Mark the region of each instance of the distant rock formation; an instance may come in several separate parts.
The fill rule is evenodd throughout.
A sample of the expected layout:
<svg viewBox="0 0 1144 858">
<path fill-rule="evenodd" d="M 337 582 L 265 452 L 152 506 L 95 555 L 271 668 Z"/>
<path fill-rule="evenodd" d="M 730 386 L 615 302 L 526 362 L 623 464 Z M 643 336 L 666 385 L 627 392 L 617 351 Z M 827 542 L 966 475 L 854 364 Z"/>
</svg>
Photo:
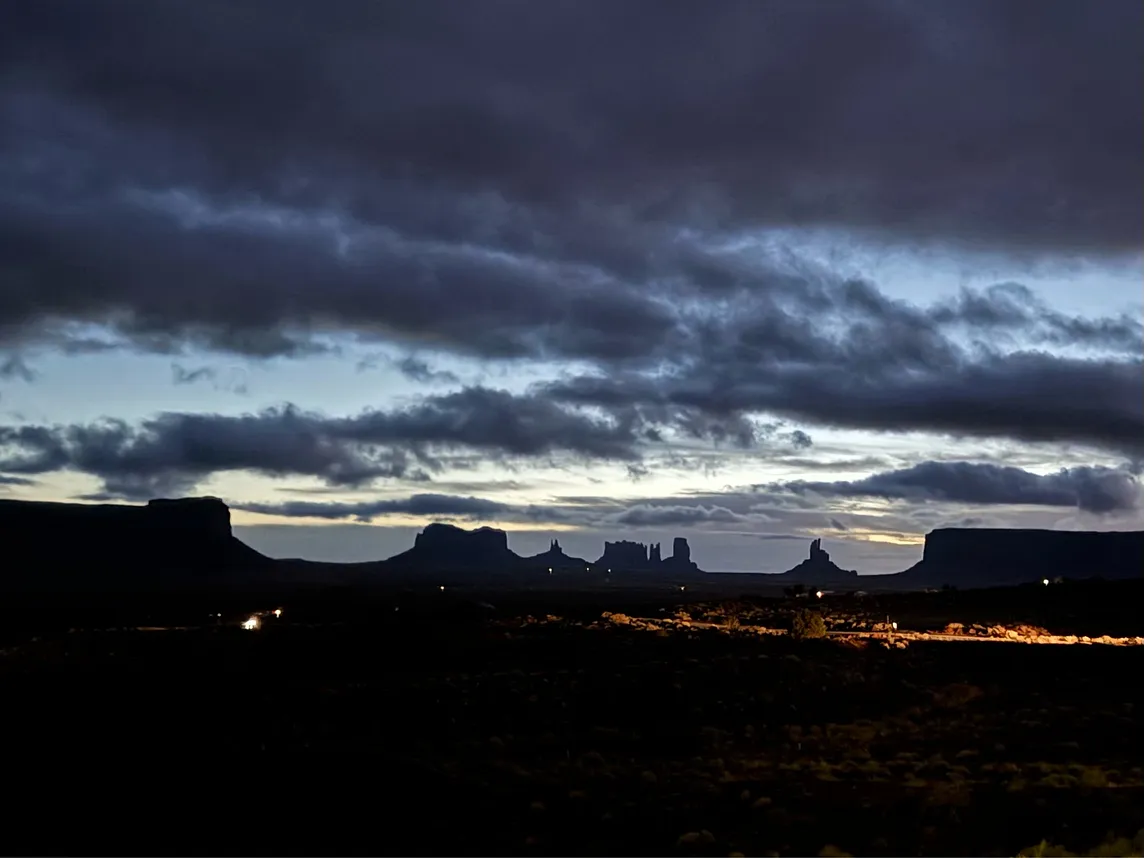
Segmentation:
<svg viewBox="0 0 1144 858">
<path fill-rule="evenodd" d="M 604 555 L 595 563 L 566 555 L 555 538 L 546 552 L 525 559 L 510 551 L 506 532 L 486 527 L 470 530 L 443 523 L 431 523 L 416 536 L 413 547 L 386 560 L 345 564 L 267 558 L 232 535 L 229 507 L 218 498 L 155 499 L 145 505 L 57 503 L 0 499 L 0 541 L 6 552 L 0 568 L 0 590 L 50 592 L 140 591 L 161 589 L 328 585 L 338 583 L 362 584 L 424 572 L 521 573 L 541 569 L 594 572 L 699 573 L 686 539 L 675 538 L 672 557 L 662 558 L 660 544 L 648 545 L 629 541 L 605 542 Z"/>
<path fill-rule="evenodd" d="M 821 539 L 811 540 L 808 558 L 786 572 L 774 577 L 796 583 L 825 586 L 854 585 L 859 575 L 855 570 L 844 570 L 831 561 L 829 553 L 821 548 Z"/>
<path fill-rule="evenodd" d="M 686 538 L 676 536 L 673 541 L 673 552 L 672 556 L 662 561 L 662 566 L 673 573 L 690 572 L 699 572 L 698 566 L 691 559 L 690 547 Z"/>
<path fill-rule="evenodd" d="M 595 565 L 605 569 L 619 571 L 647 570 L 652 568 L 648 546 L 642 543 L 624 540 L 604 543 L 604 552 Z"/>
<path fill-rule="evenodd" d="M 686 564 L 691 562 L 691 554 L 689 544 L 686 538 L 680 537 L 676 537 L 673 541 L 673 557 L 676 562 L 682 564 Z"/>
<path fill-rule="evenodd" d="M 583 559 L 569 556 L 565 554 L 557 539 L 553 539 L 548 550 L 539 554 L 524 558 L 521 563 L 527 568 L 545 571 L 549 570 L 558 571 L 588 571 L 592 564 Z"/>
<path fill-rule="evenodd" d="M 414 569 L 426 571 L 505 571 L 518 568 L 522 559 L 508 548 L 507 535 L 503 530 L 485 527 L 470 531 L 450 524 L 432 523 L 419 532 L 412 548 L 385 561 L 388 567 Z"/>
<path fill-rule="evenodd" d="M 5 551 L 4 573 L 0 575 L 0 587 L 32 588 L 65 587 L 76 589 L 140 588 L 238 579 L 247 573 L 265 572 L 273 562 L 232 536 L 229 508 L 220 499 L 203 497 L 172 500 L 156 499 L 143 506 L 120 504 L 87 504 L 0 500 L 0 535 Z"/>
<path fill-rule="evenodd" d="M 605 542 L 603 554 L 596 564 L 601 568 L 617 572 L 648 572 L 661 571 L 675 574 L 700 571 L 695 563 L 691 561 L 690 548 L 686 539 L 681 537 L 676 537 L 673 542 L 673 556 L 666 558 L 662 557 L 660 543 L 649 545 L 629 541 Z"/>
<path fill-rule="evenodd" d="M 1126 579 L 1144 577 L 1144 531 L 1089 532 L 1022 529 L 950 528 L 935 530 L 926 535 L 922 561 L 906 571 L 886 578 L 898 579 L 893 583 L 922 587 L 955 586 L 965 588 L 1013 585 L 1039 581 L 1047 577 Z"/>
</svg>

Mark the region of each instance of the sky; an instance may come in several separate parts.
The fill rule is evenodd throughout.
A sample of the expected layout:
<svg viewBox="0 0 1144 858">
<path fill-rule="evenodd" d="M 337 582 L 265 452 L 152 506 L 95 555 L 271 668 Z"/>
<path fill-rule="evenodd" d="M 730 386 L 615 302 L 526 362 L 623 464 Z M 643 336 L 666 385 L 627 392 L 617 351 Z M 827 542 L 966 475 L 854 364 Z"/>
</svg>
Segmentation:
<svg viewBox="0 0 1144 858">
<path fill-rule="evenodd" d="M 539 553 L 555 537 L 570 555 L 597 559 L 604 540 L 690 541 L 693 558 L 707 571 L 781 571 L 796 564 L 817 536 L 839 565 L 866 573 L 898 572 L 919 559 L 925 533 L 941 526 L 1123 530 L 1144 528 L 1144 74 L 1144 6 L 1134 0 L 798 0 L 417 0 L 103 0 L 24 0 L 9 5 L 0 32 L 0 497 L 136 504 L 158 496 L 217 495 L 229 503 L 237 536 L 270 555 L 360 561 L 399 553 L 429 521 L 505 528 L 517 553 Z"/>
</svg>

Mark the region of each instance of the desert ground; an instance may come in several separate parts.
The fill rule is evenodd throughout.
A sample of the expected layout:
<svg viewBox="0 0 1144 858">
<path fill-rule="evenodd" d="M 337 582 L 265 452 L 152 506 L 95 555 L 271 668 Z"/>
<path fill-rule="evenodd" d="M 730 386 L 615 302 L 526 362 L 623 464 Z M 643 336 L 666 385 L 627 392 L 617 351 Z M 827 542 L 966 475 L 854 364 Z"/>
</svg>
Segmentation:
<svg viewBox="0 0 1144 858">
<path fill-rule="evenodd" d="M 3 825 L 9 854 L 903 855 L 1141 854 L 1144 819 L 1144 646 L 1133 645 L 1122 599 L 1064 600 L 1072 619 L 1040 605 L 1004 626 L 1002 614 L 1021 597 L 933 594 L 870 602 L 829 597 L 685 600 L 677 593 L 563 594 L 453 593 L 427 587 L 420 591 L 298 598 L 281 603 L 183 602 L 147 612 L 91 609 L 20 640 L 9 639 L 0 657 L 5 767 L 12 787 Z M 852 633 L 800 640 L 786 634 L 794 611 L 822 613 L 828 631 Z M 1029 645 L 1040 633 L 1076 638 L 1075 645 Z M 920 635 L 959 622 L 954 641 Z M 892 612 L 898 632 L 873 627 Z M 241 627 L 248 614 L 259 614 L 258 629 Z"/>
</svg>

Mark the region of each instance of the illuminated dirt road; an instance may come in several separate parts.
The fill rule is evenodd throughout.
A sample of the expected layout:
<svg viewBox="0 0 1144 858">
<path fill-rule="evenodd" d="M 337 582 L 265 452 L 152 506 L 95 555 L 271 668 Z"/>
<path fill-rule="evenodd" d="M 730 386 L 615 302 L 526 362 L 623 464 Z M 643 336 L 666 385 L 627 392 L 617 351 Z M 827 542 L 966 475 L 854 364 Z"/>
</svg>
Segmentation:
<svg viewBox="0 0 1144 858">
<path fill-rule="evenodd" d="M 1144 645 L 1144 638 L 1083 637 L 1068 635 L 1044 635 L 1036 637 L 1011 637 L 963 635 L 899 630 L 892 633 L 879 631 L 827 631 L 827 637 L 846 637 L 875 640 L 983 642 L 1044 645 L 1104 645 L 1135 646 Z M 742 625 L 730 630 L 724 624 L 692 621 L 685 623 L 654 618 L 633 618 L 632 621 L 659 629 L 682 628 L 696 628 L 746 632 L 762 635 L 788 635 L 789 631 L 760 626 Z"/>
</svg>

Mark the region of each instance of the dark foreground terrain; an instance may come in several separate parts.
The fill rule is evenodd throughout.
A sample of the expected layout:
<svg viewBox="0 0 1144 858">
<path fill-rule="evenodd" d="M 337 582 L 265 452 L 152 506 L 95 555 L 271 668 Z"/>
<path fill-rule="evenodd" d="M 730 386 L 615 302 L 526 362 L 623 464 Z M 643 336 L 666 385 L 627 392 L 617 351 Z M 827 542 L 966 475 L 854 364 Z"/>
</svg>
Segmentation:
<svg viewBox="0 0 1144 858">
<path fill-rule="evenodd" d="M 598 620 L 606 605 L 568 602 L 488 608 L 424 596 L 372 603 L 342 621 L 291 607 L 255 632 L 231 626 L 57 631 L 7 647 L 0 659 L 4 770 L 9 786 L 1 830 L 8 854 L 764 855 L 1012 855 L 1044 840 L 1080 853 L 1105 843 L 1105 854 L 1141 854 L 1130 841 L 1144 825 L 1144 647 L 915 642 L 903 650 L 844 638 L 804 641 L 708 628 L 649 630 Z M 637 615 L 640 606 L 610 606 Z"/>
</svg>

